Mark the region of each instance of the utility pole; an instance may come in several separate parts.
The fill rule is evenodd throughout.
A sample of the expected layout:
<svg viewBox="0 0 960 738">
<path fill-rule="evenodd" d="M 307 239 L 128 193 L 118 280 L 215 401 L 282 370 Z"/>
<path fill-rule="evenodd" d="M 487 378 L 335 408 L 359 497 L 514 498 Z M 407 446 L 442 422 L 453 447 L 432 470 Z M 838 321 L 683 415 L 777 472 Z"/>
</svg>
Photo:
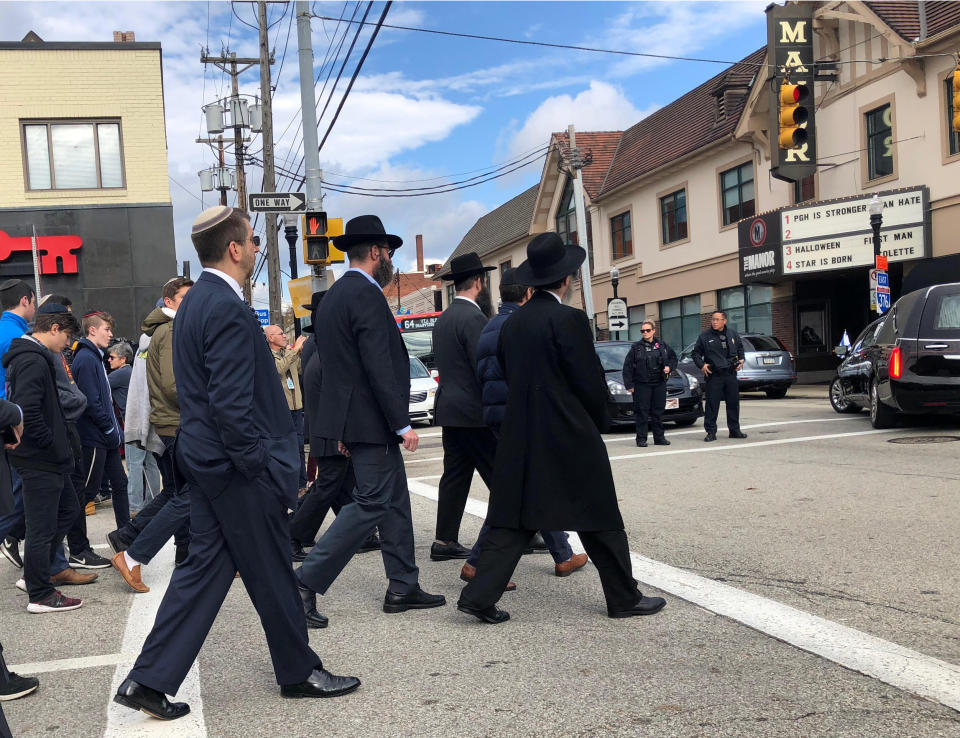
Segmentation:
<svg viewBox="0 0 960 738">
<path fill-rule="evenodd" d="M 267 15 L 267 5 L 265 0 L 257 0 L 260 50 L 260 72 L 261 98 L 263 109 L 263 171 L 262 190 L 269 193 L 275 191 L 275 176 L 273 130 L 272 119 L 271 58 L 269 46 Z M 282 294 L 278 234 L 275 213 L 264 213 L 266 239 L 270 319 L 272 323 L 282 325 L 281 297 Z M 311 72 L 310 80 L 314 79 Z"/>
<path fill-rule="evenodd" d="M 323 211 L 323 205 L 321 185 L 322 172 L 320 168 L 315 96 L 312 42 L 310 22 L 311 14 L 309 4 L 306 0 L 297 0 L 295 5 L 298 35 L 299 77 L 300 75 L 302 121 L 305 173 L 305 193 L 307 198 L 306 211 Z M 312 284 L 314 292 L 327 290 L 326 266 L 316 264 L 313 268 L 313 277 Z"/>
<path fill-rule="evenodd" d="M 585 310 L 595 339 L 596 331 L 595 314 L 591 281 L 591 266 L 590 251 L 582 181 L 580 169 L 585 165 L 576 146 L 574 125 L 570 124 L 568 128 L 569 142 L 571 153 L 571 164 L 574 174 L 573 180 L 578 239 L 579 245 L 584 248 L 587 253 L 587 258 L 581 269 L 581 285 L 584 298 Z"/>
<path fill-rule="evenodd" d="M 225 169 L 224 149 L 223 138 L 220 134 L 217 139 L 218 143 L 218 157 L 221 170 Z M 223 187 L 224 183 L 219 183 L 220 185 L 219 189 L 220 193 L 220 206 L 227 206 L 227 187 Z"/>
</svg>

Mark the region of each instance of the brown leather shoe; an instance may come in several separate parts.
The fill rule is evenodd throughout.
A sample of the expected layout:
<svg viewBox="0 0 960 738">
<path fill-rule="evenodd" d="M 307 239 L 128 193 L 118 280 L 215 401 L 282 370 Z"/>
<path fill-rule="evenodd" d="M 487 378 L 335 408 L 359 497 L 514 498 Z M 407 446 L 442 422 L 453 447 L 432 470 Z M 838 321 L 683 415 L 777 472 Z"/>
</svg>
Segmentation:
<svg viewBox="0 0 960 738">
<path fill-rule="evenodd" d="M 91 583 L 98 579 L 98 574 L 94 573 L 83 573 L 70 567 L 50 577 L 50 581 L 54 586 L 73 585 L 83 585 Z"/>
<path fill-rule="evenodd" d="M 111 561 L 113 566 L 120 574 L 130 588 L 139 593 L 145 593 L 151 591 L 142 581 L 140 572 L 141 568 L 139 564 L 135 565 L 131 571 L 127 566 L 123 551 L 113 557 Z"/>
<path fill-rule="evenodd" d="M 587 563 L 588 559 L 587 554 L 583 553 L 581 554 L 575 554 L 568 560 L 555 565 L 555 575 L 559 577 L 564 577 L 569 575 L 574 571 L 583 567 Z"/>
<path fill-rule="evenodd" d="M 85 505 L 85 516 L 91 516 L 96 514 L 95 506 L 95 502 L 91 501 Z"/>
<path fill-rule="evenodd" d="M 476 568 L 466 562 L 461 569 L 460 576 L 461 580 L 469 582 L 476 576 Z M 505 588 L 505 591 L 515 591 L 517 587 L 516 582 L 510 581 Z"/>
</svg>

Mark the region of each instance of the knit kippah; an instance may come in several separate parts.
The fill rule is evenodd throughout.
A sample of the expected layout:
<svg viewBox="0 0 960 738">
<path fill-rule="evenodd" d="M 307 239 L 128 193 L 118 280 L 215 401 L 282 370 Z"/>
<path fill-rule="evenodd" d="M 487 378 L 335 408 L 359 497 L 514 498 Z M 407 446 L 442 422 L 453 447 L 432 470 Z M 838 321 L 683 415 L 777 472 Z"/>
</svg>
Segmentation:
<svg viewBox="0 0 960 738">
<path fill-rule="evenodd" d="M 204 210 L 194 221 L 192 227 L 192 235 L 197 235 L 218 225 L 227 219 L 232 213 L 234 209 L 226 206 L 219 205 Z"/>
</svg>

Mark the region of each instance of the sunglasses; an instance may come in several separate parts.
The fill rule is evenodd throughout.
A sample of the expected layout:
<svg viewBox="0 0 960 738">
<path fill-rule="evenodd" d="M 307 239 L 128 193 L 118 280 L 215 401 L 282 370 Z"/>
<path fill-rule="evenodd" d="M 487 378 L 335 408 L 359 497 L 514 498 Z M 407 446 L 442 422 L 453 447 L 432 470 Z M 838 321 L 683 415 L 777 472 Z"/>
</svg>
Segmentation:
<svg viewBox="0 0 960 738">
<path fill-rule="evenodd" d="M 641 329 L 641 332 L 644 333 L 652 333 L 655 331 L 652 329 Z"/>
<path fill-rule="evenodd" d="M 396 248 L 390 248 L 386 249 L 389 256 L 392 259 L 396 250 Z"/>
</svg>

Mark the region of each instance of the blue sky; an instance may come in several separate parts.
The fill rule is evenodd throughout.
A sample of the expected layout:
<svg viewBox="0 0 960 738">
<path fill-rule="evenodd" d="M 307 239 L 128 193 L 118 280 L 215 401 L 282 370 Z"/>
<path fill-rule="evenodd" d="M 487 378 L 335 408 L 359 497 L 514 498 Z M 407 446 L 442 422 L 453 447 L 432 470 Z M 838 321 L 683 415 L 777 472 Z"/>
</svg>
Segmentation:
<svg viewBox="0 0 960 738">
<path fill-rule="evenodd" d="M 548 143 L 550 133 L 575 124 L 578 130 L 622 130 L 724 69 L 720 64 L 659 60 L 517 45 L 386 29 L 380 33 L 320 158 L 327 178 L 370 187 L 356 177 L 404 182 L 488 168 Z M 193 257 L 188 225 L 203 206 L 215 204 L 217 192 L 201 194 L 197 172 L 216 163 L 211 151 L 193 140 L 204 135 L 200 107 L 229 91 L 228 80 L 211 65 L 205 72 L 198 59 L 203 45 L 216 54 L 225 45 L 241 56 L 257 56 L 256 32 L 238 20 L 255 23 L 255 4 L 216 2 L 74 2 L 66 3 L 0 2 L 0 21 L 4 40 L 19 40 L 31 29 L 48 41 L 112 41 L 112 30 L 134 30 L 138 41 L 160 41 L 163 47 L 169 165 L 179 260 Z M 450 31 L 623 50 L 736 61 L 765 44 L 765 2 L 673 2 L 394 2 L 385 22 Z M 375 213 L 412 248 L 399 251 L 396 260 L 404 271 L 414 265 L 414 235 L 423 233 L 427 259 L 444 260 L 477 218 L 539 181 L 542 160 L 510 176 L 472 188 L 430 197 L 381 199 L 330 193 L 324 205 L 330 217 Z M 292 4 L 269 6 L 270 36 L 278 61 L 274 68 L 277 162 L 296 162 L 303 153 L 296 133 L 300 103 L 296 27 Z M 313 19 L 314 68 L 318 71 L 332 39 L 340 39 L 344 25 Z M 322 134 L 371 31 L 363 31 L 320 128 Z M 357 6 L 353 3 L 315 2 L 314 14 L 348 18 Z M 241 76 L 241 91 L 259 95 L 259 76 L 255 68 Z M 250 191 L 259 191 L 260 171 L 249 169 Z M 384 3 L 374 3 L 367 20 L 377 20 Z M 281 263 L 287 272 L 287 246 L 281 238 Z M 255 293 L 258 302 L 266 297 L 263 287 Z"/>
</svg>

